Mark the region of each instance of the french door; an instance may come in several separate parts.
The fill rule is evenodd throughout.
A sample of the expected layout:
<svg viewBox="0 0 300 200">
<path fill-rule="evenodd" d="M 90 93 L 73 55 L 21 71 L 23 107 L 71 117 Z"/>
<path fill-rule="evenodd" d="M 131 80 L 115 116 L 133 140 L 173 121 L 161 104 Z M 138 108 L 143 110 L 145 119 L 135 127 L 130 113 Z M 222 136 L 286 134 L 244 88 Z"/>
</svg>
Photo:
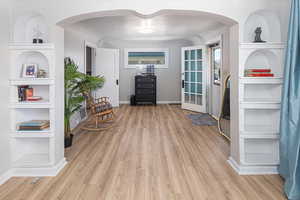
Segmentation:
<svg viewBox="0 0 300 200">
<path fill-rule="evenodd" d="M 194 111 L 206 113 L 206 75 L 207 69 L 205 59 L 205 46 L 194 46 L 192 47 L 183 47 L 182 50 L 182 108 L 185 109 Z"/>
</svg>

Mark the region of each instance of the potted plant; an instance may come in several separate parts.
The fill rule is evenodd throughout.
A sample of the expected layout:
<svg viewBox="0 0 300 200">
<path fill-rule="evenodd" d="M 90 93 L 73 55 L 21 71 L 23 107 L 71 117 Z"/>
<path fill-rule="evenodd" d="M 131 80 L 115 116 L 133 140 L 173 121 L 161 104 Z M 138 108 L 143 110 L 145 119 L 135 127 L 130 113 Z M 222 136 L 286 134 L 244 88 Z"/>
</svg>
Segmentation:
<svg viewBox="0 0 300 200">
<path fill-rule="evenodd" d="M 86 106 L 88 110 L 93 102 L 92 92 L 102 87 L 105 81 L 104 77 L 98 76 L 85 75 L 79 83 L 78 86 L 78 88 L 81 93 L 85 98 L 87 103 L 88 104 Z"/>
<path fill-rule="evenodd" d="M 65 58 L 64 83 L 64 90 L 65 88 L 64 96 L 65 100 L 64 117 L 64 121 L 65 143 L 65 147 L 70 147 L 72 144 L 73 136 L 71 132 L 70 121 L 71 118 L 74 113 L 80 109 L 81 105 L 81 104 L 85 99 L 81 94 L 78 89 L 78 84 L 81 80 L 83 77 L 82 73 L 78 72 L 78 67 L 75 63 L 74 61 L 69 58 Z"/>
<path fill-rule="evenodd" d="M 82 104 L 86 99 L 88 103 L 93 99 L 91 95 L 92 91 L 102 87 L 104 83 L 104 79 L 103 77 L 87 75 L 78 71 L 78 67 L 73 60 L 69 58 L 65 58 L 65 81 L 64 85 L 65 89 L 65 114 L 64 118 L 65 134 L 65 147 L 70 147 L 72 144 L 73 136 L 70 125 L 70 121 L 73 114 L 77 112 L 82 106 Z"/>
</svg>

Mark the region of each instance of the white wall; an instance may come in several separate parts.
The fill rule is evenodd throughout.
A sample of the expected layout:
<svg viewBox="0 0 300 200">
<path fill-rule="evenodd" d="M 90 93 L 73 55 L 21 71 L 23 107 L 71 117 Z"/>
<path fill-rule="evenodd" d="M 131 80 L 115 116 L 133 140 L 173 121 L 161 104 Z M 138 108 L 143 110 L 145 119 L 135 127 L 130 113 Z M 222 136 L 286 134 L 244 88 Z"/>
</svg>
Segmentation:
<svg viewBox="0 0 300 200">
<path fill-rule="evenodd" d="M 1 124 L 0 139 L 0 185 L 6 178 L 1 176 L 6 173 L 10 168 L 11 164 L 10 163 L 10 145 L 9 141 L 10 137 L 9 138 L 10 131 L 9 133 L 10 128 L 9 114 L 9 82 L 8 78 L 9 72 L 9 54 L 8 50 L 9 32 L 8 33 L 9 27 L 9 0 L 0 0 L 0 22 L 1 26 L 0 33 L 0 64 L 1 68 L 0 79 L 0 120 Z"/>
<path fill-rule="evenodd" d="M 84 56 L 85 48 L 85 41 L 91 42 L 95 44 L 97 43 L 97 39 L 93 38 L 93 36 L 92 36 L 87 33 L 82 33 L 75 30 L 73 30 L 65 29 L 64 36 L 65 40 L 64 41 L 64 49 L 65 57 L 69 57 L 74 60 L 77 65 L 78 63 L 79 71 L 84 72 L 85 72 L 85 60 Z"/>
<path fill-rule="evenodd" d="M 169 67 L 166 69 L 155 69 L 155 73 L 157 77 L 157 101 L 172 102 L 181 102 L 181 47 L 187 46 L 191 46 L 192 44 L 189 40 L 155 41 L 135 41 L 113 40 L 103 42 L 102 47 L 120 49 L 120 101 L 129 101 L 131 94 L 134 94 L 134 77 L 136 74 L 136 69 L 129 69 L 124 67 L 124 48 L 169 48 Z"/>
</svg>

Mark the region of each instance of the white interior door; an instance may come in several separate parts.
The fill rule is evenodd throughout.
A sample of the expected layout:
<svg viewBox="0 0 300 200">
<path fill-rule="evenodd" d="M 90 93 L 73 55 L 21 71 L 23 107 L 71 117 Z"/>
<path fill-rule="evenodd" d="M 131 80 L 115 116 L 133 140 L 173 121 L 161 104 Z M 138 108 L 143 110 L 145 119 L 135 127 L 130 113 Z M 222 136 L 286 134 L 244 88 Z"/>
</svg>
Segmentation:
<svg viewBox="0 0 300 200">
<path fill-rule="evenodd" d="M 97 90 L 95 93 L 95 97 L 97 98 L 105 96 L 110 98 L 110 102 L 112 103 L 113 107 L 118 107 L 119 105 L 119 50 L 117 49 L 113 49 L 97 48 L 95 69 L 93 71 L 93 75 L 99 75 L 104 76 L 105 80 L 105 82 L 102 88 Z"/>
<path fill-rule="evenodd" d="M 205 50 L 204 46 L 194 46 L 192 47 L 186 47 L 182 48 L 182 108 L 193 111 L 206 113 L 206 84 L 207 69 L 205 59 Z"/>
</svg>

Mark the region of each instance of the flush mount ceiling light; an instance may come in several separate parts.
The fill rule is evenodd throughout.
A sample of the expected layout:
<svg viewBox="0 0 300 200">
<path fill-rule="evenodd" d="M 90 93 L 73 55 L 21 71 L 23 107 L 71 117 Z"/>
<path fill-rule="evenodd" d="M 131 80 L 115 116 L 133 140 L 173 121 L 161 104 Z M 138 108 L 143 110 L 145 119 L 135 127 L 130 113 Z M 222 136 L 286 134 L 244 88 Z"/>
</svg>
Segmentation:
<svg viewBox="0 0 300 200">
<path fill-rule="evenodd" d="M 140 27 L 138 27 L 138 32 L 143 33 L 141 34 L 146 34 L 153 33 L 154 31 L 152 24 L 152 21 L 149 19 L 145 19 L 147 20 L 143 20 Z"/>
</svg>

